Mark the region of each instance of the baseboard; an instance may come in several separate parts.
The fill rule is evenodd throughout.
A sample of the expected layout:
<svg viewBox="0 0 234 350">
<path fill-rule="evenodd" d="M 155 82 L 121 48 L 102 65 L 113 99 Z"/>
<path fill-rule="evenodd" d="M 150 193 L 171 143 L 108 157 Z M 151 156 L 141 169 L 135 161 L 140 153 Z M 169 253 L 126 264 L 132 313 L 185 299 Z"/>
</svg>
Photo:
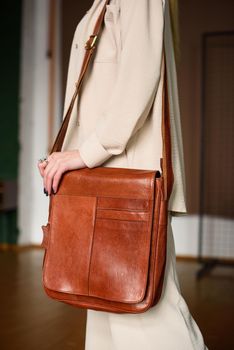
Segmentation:
<svg viewBox="0 0 234 350">
<path fill-rule="evenodd" d="M 19 252 L 34 249 L 44 250 L 44 249 L 41 245 L 37 244 L 26 244 L 22 245 L 14 244 L 0 243 L 0 251 L 12 251 Z M 202 257 L 203 262 L 204 262 L 216 259 L 220 262 L 226 264 L 234 264 L 234 258 L 230 258 L 220 257 L 220 258 L 209 256 L 204 256 L 206 257 Z M 199 261 L 197 256 L 185 255 L 177 255 L 176 258 L 177 261 L 195 262 L 199 262 Z"/>
<path fill-rule="evenodd" d="M 14 251 L 18 252 L 27 250 L 36 249 L 44 249 L 41 245 L 37 244 L 28 244 L 20 245 L 16 244 L 0 243 L 0 251 Z"/>
<path fill-rule="evenodd" d="M 205 262 L 209 262 L 212 260 L 216 260 L 220 263 L 226 265 L 224 264 L 230 265 L 234 264 L 234 258 L 217 257 L 211 256 L 203 256 L 202 258 L 202 262 L 207 263 Z M 176 258 L 177 261 L 179 261 L 194 262 L 201 263 L 201 261 L 199 261 L 199 257 L 186 255 L 177 255 Z"/>
</svg>

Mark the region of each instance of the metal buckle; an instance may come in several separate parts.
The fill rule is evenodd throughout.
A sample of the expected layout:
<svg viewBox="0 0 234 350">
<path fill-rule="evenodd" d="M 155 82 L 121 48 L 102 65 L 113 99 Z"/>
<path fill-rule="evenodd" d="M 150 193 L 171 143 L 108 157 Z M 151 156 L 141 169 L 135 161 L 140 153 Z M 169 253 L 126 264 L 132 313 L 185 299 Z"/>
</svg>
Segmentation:
<svg viewBox="0 0 234 350">
<path fill-rule="evenodd" d="M 92 50 L 90 49 L 95 48 L 95 43 L 97 39 L 97 35 L 90 35 L 90 37 L 86 43 L 85 45 L 85 49 L 88 50 Z"/>
</svg>

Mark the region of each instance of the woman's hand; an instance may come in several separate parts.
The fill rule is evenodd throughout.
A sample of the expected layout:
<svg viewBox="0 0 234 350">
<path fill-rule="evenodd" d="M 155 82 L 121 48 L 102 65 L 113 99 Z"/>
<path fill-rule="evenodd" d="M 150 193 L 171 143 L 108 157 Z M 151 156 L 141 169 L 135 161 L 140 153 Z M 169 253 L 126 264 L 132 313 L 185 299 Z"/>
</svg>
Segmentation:
<svg viewBox="0 0 234 350">
<path fill-rule="evenodd" d="M 52 192 L 56 193 L 63 173 L 69 170 L 73 170 L 82 168 L 86 167 L 86 165 L 81 158 L 79 150 L 70 150 L 72 151 L 55 152 L 47 157 L 48 162 L 44 161 L 42 162 L 38 162 L 38 168 L 42 177 L 43 177 L 44 187 L 49 196 Z"/>
</svg>

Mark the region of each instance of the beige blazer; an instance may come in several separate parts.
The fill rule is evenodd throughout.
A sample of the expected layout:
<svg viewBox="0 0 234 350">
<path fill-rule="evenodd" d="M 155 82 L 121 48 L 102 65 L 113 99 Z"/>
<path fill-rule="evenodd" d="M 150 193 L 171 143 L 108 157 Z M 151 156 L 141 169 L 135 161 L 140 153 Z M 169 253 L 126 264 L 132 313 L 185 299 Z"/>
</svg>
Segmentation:
<svg viewBox="0 0 234 350">
<path fill-rule="evenodd" d="M 105 15 L 103 31 L 99 40 L 95 54 L 84 81 L 80 95 L 77 100 L 77 104 L 72 114 L 62 150 L 79 149 L 81 157 L 88 167 L 104 166 L 146 169 L 160 169 L 160 159 L 162 152 L 161 121 L 163 70 L 162 57 L 163 39 L 165 44 L 170 105 L 170 111 L 172 146 L 172 160 L 175 181 L 169 203 L 169 210 L 175 214 L 187 213 L 183 147 L 177 85 L 177 79 L 170 23 L 168 0 L 111 0 Z M 91 33 L 101 9 L 104 4 L 105 0 L 94 0 L 93 4 L 79 23 L 76 29 L 72 43 L 68 73 L 64 110 L 64 116 L 71 98 L 80 70 L 85 50 L 84 46 Z"/>
</svg>

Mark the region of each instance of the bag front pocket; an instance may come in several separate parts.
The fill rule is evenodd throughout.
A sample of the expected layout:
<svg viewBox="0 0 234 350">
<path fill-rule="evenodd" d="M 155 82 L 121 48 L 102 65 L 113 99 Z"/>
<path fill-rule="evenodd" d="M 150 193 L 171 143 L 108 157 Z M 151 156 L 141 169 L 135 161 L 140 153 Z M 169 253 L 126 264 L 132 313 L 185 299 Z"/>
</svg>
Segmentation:
<svg viewBox="0 0 234 350">
<path fill-rule="evenodd" d="M 82 295 L 88 295 L 88 281 L 90 262 L 90 258 L 92 245 L 96 206 L 96 197 L 88 196 L 55 195 L 53 198 L 53 204 L 50 227 L 50 233 L 47 250 L 47 256 L 45 260 L 44 277 L 44 283 L 47 288 L 65 293 L 74 293 Z"/>
<path fill-rule="evenodd" d="M 151 226 L 150 213 L 150 205 L 149 201 L 135 200 L 131 199 L 126 201 L 120 198 L 98 198 L 97 209 L 92 251 L 92 258 L 90 264 L 89 291 L 88 295 L 114 301 L 120 301 L 128 303 L 136 303 L 141 301 L 145 297 L 146 279 L 149 261 L 150 247 Z M 106 208 L 102 207 L 106 204 Z"/>
</svg>

